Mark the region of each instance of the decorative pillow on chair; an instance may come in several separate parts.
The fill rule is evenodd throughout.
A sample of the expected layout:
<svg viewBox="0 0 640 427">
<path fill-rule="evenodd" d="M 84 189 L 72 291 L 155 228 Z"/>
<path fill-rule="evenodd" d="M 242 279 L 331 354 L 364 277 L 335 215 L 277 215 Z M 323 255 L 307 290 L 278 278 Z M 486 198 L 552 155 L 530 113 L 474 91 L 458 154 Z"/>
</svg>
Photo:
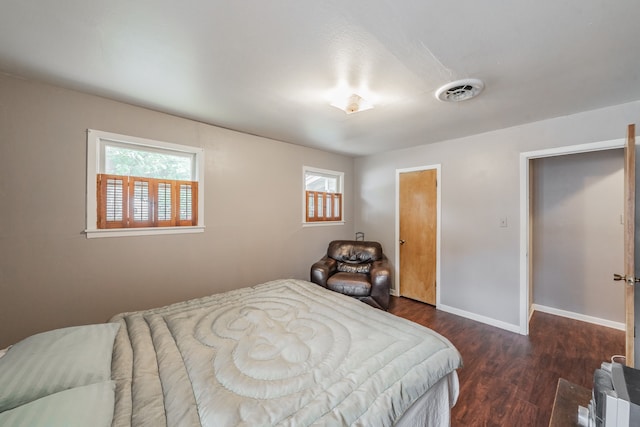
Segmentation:
<svg viewBox="0 0 640 427">
<path fill-rule="evenodd" d="M 342 262 L 338 262 L 337 269 L 340 272 L 357 273 L 361 273 L 368 274 L 370 271 L 371 265 L 370 263 L 358 264 L 351 264 Z"/>
<path fill-rule="evenodd" d="M 111 380 L 111 361 L 115 336 L 120 326 L 116 323 L 100 324 L 65 328 L 33 335 L 12 346 L 0 360 L 0 413 L 48 395 L 72 388 Z"/>
</svg>

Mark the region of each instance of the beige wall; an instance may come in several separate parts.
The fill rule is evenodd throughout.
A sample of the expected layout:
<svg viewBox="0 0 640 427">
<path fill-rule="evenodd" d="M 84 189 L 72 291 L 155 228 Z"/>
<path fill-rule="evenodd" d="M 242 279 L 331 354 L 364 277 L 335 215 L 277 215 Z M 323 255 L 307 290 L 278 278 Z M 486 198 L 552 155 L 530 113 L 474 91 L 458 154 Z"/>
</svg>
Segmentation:
<svg viewBox="0 0 640 427">
<path fill-rule="evenodd" d="M 244 134 L 89 95 L 0 75 L 0 348 L 33 333 L 64 326 L 104 321 L 118 312 L 147 308 L 285 277 L 307 279 L 310 265 L 323 254 L 328 240 L 353 237 L 353 158 Z M 205 149 L 205 233 L 199 234 L 91 239 L 85 238 L 86 132 L 88 128 L 201 147 Z M 343 171 L 345 175 L 345 226 L 302 227 L 302 165 Z"/>
</svg>

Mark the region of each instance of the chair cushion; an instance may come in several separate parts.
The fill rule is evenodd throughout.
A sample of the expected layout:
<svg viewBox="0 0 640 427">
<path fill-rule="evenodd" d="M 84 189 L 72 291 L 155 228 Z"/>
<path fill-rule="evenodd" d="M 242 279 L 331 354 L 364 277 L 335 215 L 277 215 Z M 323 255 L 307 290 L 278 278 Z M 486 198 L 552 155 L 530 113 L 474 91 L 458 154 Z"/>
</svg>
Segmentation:
<svg viewBox="0 0 640 427">
<path fill-rule="evenodd" d="M 368 276 L 360 273 L 338 272 L 330 277 L 327 281 L 327 288 L 332 290 L 349 296 L 360 297 L 370 295 L 371 289 L 371 285 L 368 281 Z"/>
</svg>

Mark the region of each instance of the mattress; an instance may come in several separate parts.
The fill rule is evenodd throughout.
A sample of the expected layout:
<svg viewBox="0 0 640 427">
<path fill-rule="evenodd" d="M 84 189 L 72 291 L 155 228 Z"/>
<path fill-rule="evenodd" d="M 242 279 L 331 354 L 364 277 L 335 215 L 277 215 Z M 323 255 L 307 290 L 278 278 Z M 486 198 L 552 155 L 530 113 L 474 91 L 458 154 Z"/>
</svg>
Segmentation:
<svg viewBox="0 0 640 427">
<path fill-rule="evenodd" d="M 117 382 L 113 426 L 309 426 L 313 425 L 344 426 L 441 425 L 448 424 L 450 407 L 455 403 L 458 391 L 455 371 L 462 363 L 459 353 L 447 339 L 429 329 L 308 282 L 295 280 L 280 280 L 149 310 L 117 315 L 111 321 L 121 324 L 114 346 L 111 377 Z M 439 412 L 425 417 L 425 407 Z"/>
</svg>

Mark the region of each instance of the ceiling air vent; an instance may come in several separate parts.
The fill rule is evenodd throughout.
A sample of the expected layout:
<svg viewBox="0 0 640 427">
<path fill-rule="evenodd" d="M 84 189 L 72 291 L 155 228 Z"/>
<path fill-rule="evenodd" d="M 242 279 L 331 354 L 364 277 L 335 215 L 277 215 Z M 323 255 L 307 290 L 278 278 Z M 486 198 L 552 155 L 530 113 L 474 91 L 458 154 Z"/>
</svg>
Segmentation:
<svg viewBox="0 0 640 427">
<path fill-rule="evenodd" d="M 484 83 L 478 79 L 464 79 L 449 83 L 439 88 L 436 92 L 436 97 L 440 100 L 446 102 L 458 102 L 470 99 L 476 97 L 484 89 Z"/>
</svg>

